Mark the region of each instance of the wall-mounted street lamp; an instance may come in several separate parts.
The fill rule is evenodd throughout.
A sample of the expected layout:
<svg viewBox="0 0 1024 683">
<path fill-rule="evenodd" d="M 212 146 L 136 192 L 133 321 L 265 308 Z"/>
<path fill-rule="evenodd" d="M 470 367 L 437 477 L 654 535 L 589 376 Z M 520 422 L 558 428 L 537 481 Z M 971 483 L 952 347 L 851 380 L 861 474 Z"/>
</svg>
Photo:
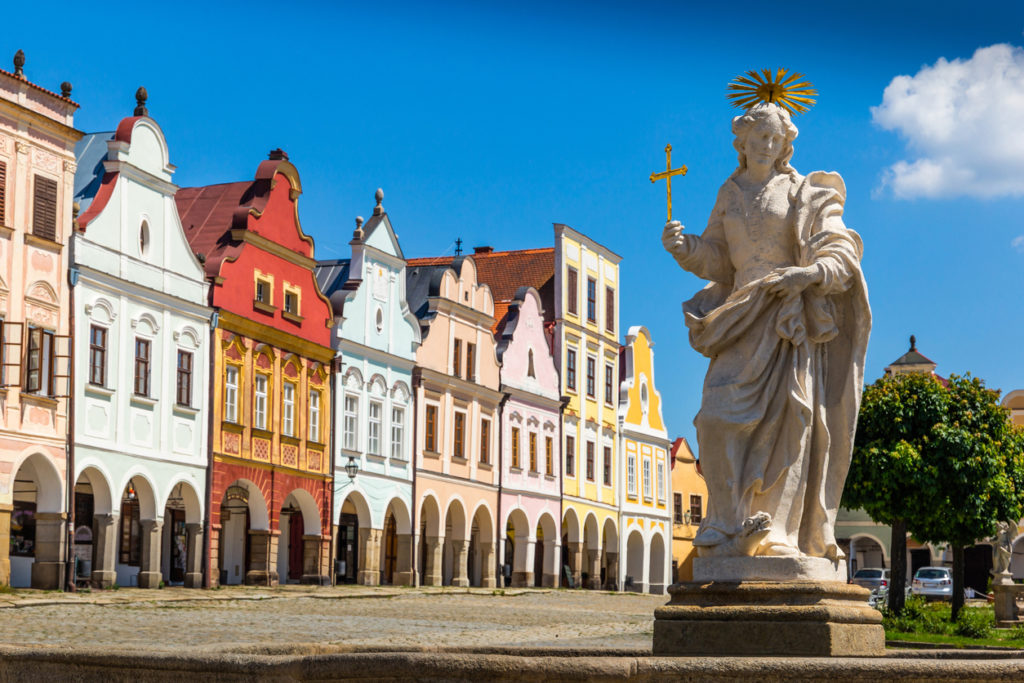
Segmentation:
<svg viewBox="0 0 1024 683">
<path fill-rule="evenodd" d="M 350 456 L 344 468 L 350 480 L 354 480 L 357 475 L 359 471 L 359 464 L 355 461 L 354 456 Z"/>
</svg>

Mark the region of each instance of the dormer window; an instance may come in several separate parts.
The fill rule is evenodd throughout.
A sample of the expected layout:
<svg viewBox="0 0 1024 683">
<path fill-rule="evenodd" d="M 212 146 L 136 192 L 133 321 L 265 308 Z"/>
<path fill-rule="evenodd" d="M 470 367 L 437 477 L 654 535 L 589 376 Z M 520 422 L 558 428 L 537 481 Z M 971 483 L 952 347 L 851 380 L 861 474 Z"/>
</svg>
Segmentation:
<svg viewBox="0 0 1024 683">
<path fill-rule="evenodd" d="M 148 254 L 150 241 L 149 226 L 147 221 L 143 220 L 140 227 L 139 238 L 139 243 L 140 255 L 144 257 Z"/>
<path fill-rule="evenodd" d="M 269 281 L 261 279 L 257 279 L 256 284 L 256 288 L 255 301 L 269 305 L 270 305 L 271 299 L 271 285 Z"/>
<path fill-rule="evenodd" d="M 296 293 L 292 292 L 286 292 L 284 299 L 284 310 L 289 313 L 297 315 L 298 313 L 298 297 Z"/>
</svg>

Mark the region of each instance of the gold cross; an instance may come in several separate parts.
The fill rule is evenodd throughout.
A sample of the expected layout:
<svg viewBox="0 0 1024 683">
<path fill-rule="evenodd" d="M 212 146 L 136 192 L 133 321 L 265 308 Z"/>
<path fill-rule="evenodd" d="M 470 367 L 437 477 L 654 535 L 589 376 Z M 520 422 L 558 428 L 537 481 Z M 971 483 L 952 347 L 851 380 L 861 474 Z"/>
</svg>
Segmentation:
<svg viewBox="0 0 1024 683">
<path fill-rule="evenodd" d="M 672 204 L 671 181 L 672 176 L 687 174 L 687 167 L 684 165 L 677 169 L 672 169 L 671 164 L 671 155 L 672 147 L 669 143 L 665 148 L 666 156 L 666 171 L 658 173 L 652 173 L 650 179 L 652 183 L 661 179 L 665 179 L 667 184 L 667 201 L 668 221 L 672 221 Z"/>
</svg>

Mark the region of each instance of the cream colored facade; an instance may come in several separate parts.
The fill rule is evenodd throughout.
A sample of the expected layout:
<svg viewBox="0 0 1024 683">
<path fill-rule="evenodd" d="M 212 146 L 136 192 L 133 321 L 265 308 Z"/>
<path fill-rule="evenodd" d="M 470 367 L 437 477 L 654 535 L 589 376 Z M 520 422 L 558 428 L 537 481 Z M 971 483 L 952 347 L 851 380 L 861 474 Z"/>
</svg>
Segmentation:
<svg viewBox="0 0 1024 683">
<path fill-rule="evenodd" d="M 619 573 L 618 488 L 620 484 L 618 429 L 619 271 L 620 256 L 568 226 L 555 224 L 555 316 L 554 349 L 560 372 L 562 393 L 569 399 L 563 414 L 563 457 L 564 463 L 562 531 L 564 565 L 568 565 L 575 586 L 584 585 L 589 588 L 614 587 Z"/>
<path fill-rule="evenodd" d="M 661 397 L 655 386 L 653 343 L 646 327 L 631 327 L 627 335 L 626 343 L 621 352 L 620 370 L 622 378 L 619 401 L 619 429 L 621 465 L 619 493 L 621 503 L 620 584 L 624 589 L 662 594 L 671 582 L 670 574 L 672 534 L 670 504 L 670 445 L 662 413 Z"/>
<path fill-rule="evenodd" d="M 696 553 L 692 543 L 701 520 L 707 509 L 707 487 L 697 461 L 687 441 L 683 438 L 679 438 L 672 444 L 672 512 L 673 516 L 672 533 L 672 559 L 674 582 L 692 581 L 692 563 Z"/>
</svg>

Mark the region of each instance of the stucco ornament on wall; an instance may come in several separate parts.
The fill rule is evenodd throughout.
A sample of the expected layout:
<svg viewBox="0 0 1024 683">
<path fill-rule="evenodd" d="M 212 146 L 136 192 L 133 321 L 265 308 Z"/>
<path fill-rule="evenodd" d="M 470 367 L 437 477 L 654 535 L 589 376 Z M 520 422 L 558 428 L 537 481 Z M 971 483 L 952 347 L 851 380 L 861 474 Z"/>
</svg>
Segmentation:
<svg viewBox="0 0 1024 683">
<path fill-rule="evenodd" d="M 710 359 L 700 410 L 695 420 L 702 467 L 709 490 L 709 508 L 694 541 L 701 557 L 767 556 L 840 560 L 843 556 L 834 536 L 834 523 L 851 456 L 871 317 L 861 265 L 862 239 L 842 222 L 846 188 L 838 173 L 813 172 L 804 177 L 789 164 L 797 131 L 785 102 L 770 92 L 743 105 L 750 108 L 731 122 L 740 164 L 720 188 L 707 228 L 700 236 L 684 233 L 680 221 L 670 220 L 663 228 L 662 242 L 680 266 L 710 283 L 682 306 L 692 347 Z"/>
</svg>

